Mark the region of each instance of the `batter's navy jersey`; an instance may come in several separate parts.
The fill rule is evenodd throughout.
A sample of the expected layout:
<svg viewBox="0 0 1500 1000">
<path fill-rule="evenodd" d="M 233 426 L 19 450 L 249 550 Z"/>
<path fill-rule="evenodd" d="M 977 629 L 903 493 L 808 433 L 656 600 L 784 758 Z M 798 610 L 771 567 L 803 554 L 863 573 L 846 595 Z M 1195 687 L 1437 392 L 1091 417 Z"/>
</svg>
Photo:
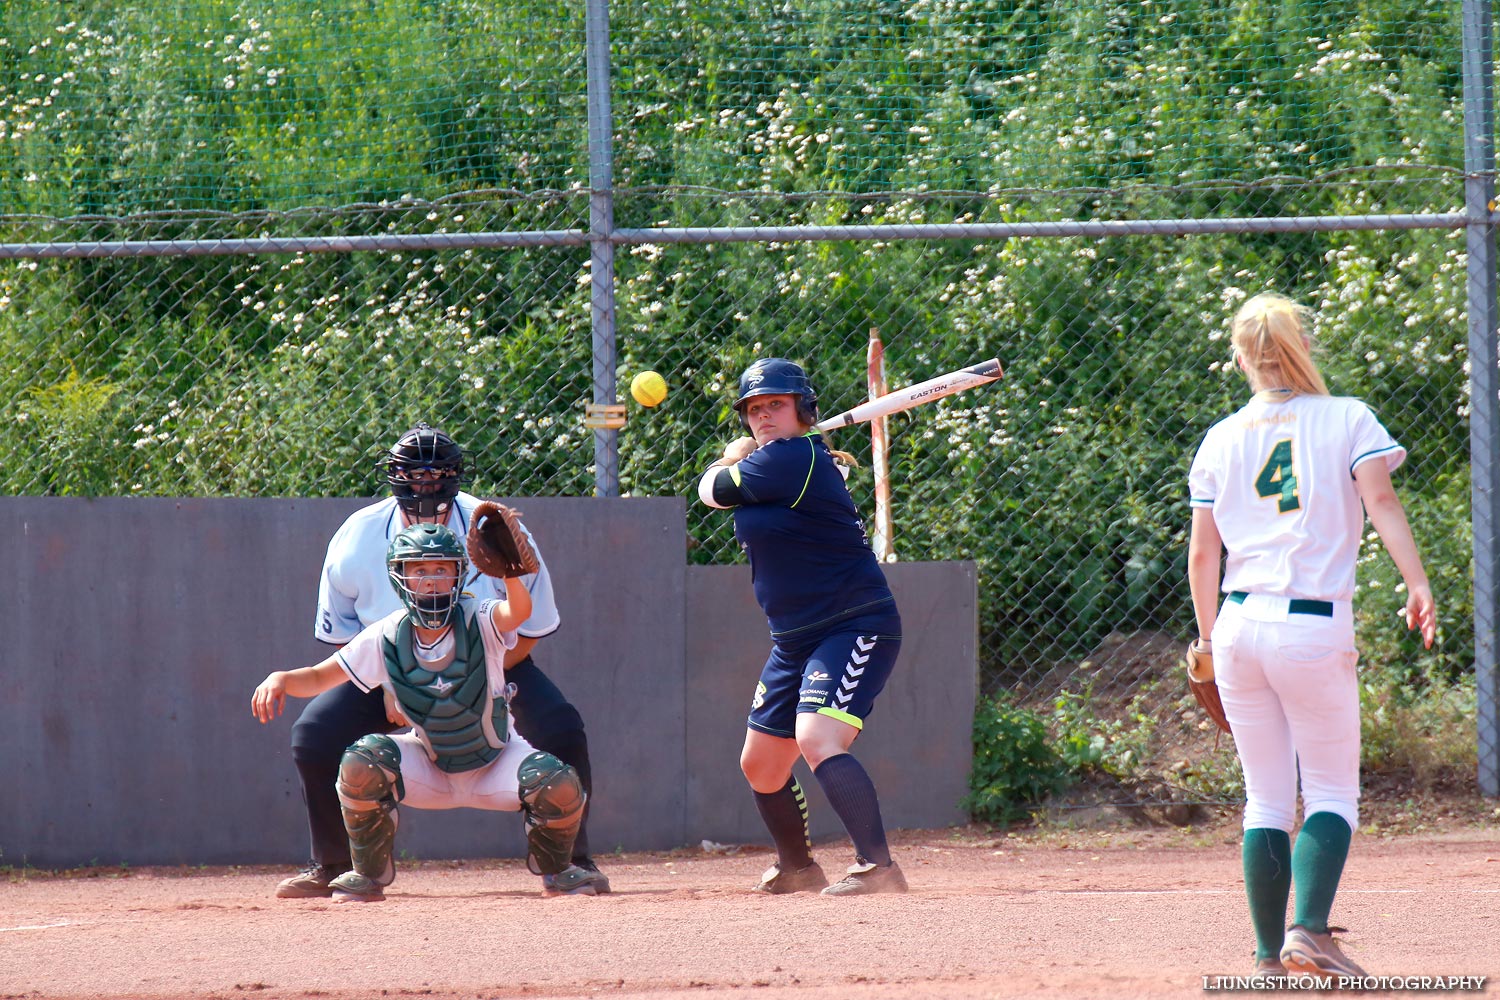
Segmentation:
<svg viewBox="0 0 1500 1000">
<path fill-rule="evenodd" d="M 866 536 L 864 525 L 821 434 L 771 441 L 731 467 L 734 489 L 718 495 L 734 508 L 735 536 L 750 558 L 755 597 L 767 616 L 773 639 L 803 637 L 846 619 L 894 610 L 894 599 Z"/>
</svg>

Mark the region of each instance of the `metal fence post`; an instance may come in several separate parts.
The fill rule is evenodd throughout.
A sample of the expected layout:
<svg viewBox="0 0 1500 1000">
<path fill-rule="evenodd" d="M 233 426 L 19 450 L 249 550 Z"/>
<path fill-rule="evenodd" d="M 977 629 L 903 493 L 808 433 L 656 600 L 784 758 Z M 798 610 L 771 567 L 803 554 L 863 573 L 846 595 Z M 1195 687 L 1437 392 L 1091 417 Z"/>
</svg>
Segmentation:
<svg viewBox="0 0 1500 1000">
<path fill-rule="evenodd" d="M 1492 0 L 1464 0 L 1462 65 L 1465 132 L 1465 198 L 1467 214 L 1467 290 L 1468 340 L 1471 374 L 1471 449 L 1475 655 L 1477 718 L 1478 782 L 1483 795 L 1500 796 L 1500 738 L 1497 734 L 1497 644 L 1497 572 L 1500 568 L 1500 540 L 1497 536 L 1496 505 L 1500 500 L 1500 353 L 1497 344 L 1496 238 L 1490 215 L 1495 192 L 1493 92 Z"/>
<path fill-rule="evenodd" d="M 586 10 L 587 102 L 590 176 L 590 281 L 593 397 L 595 413 L 616 402 L 616 376 L 615 285 L 613 231 L 612 124 L 610 81 L 609 0 L 588 0 Z M 618 422 L 603 417 L 594 425 L 595 495 L 606 497 L 619 495 L 618 454 Z"/>
</svg>

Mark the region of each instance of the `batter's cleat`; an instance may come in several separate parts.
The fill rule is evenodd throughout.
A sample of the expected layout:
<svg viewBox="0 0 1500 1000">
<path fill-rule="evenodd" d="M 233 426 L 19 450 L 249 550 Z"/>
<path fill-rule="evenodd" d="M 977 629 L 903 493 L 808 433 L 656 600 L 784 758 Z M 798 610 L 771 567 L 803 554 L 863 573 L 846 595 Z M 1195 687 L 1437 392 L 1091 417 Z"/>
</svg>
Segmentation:
<svg viewBox="0 0 1500 1000">
<path fill-rule="evenodd" d="M 381 885 L 370 878 L 353 871 L 348 871 L 339 876 L 329 884 L 334 902 L 372 902 L 383 901 L 385 897 Z"/>
<path fill-rule="evenodd" d="M 827 877 L 819 865 L 814 861 L 802 868 L 794 870 L 783 870 L 778 862 L 766 870 L 759 884 L 754 887 L 752 891 L 765 894 L 789 894 L 804 891 L 818 891 L 828 885 Z"/>
<path fill-rule="evenodd" d="M 589 880 L 594 887 L 596 894 L 605 894 L 611 891 L 609 879 L 600 870 L 595 862 L 590 858 L 574 858 L 573 865 L 588 874 Z"/>
<path fill-rule="evenodd" d="M 1336 975 L 1356 977 L 1363 977 L 1368 974 L 1359 966 L 1343 954 L 1333 936 L 1333 931 L 1343 931 L 1343 928 L 1331 928 L 1325 933 L 1315 933 L 1294 924 L 1287 934 L 1280 955 L 1281 962 L 1290 973 L 1301 975 Z"/>
<path fill-rule="evenodd" d="M 822 895 L 839 896 L 848 896 L 881 893 L 903 893 L 909 891 L 903 872 L 893 860 L 889 866 L 879 866 L 858 857 L 855 864 L 850 866 L 844 878 L 822 890 Z"/>
<path fill-rule="evenodd" d="M 565 895 L 580 895 L 593 896 L 599 893 L 593 880 L 594 874 L 575 864 L 571 864 L 562 871 L 554 874 L 546 874 L 542 876 L 544 895 L 550 896 Z"/>
<path fill-rule="evenodd" d="M 309 898 L 318 897 L 327 898 L 333 894 L 329 884 L 345 869 L 311 862 L 302 872 L 279 882 L 275 895 L 280 898 Z"/>
<path fill-rule="evenodd" d="M 1277 957 L 1273 957 L 1257 959 L 1249 978 L 1252 984 L 1265 984 L 1283 979 L 1288 975 L 1288 970 Z"/>
</svg>

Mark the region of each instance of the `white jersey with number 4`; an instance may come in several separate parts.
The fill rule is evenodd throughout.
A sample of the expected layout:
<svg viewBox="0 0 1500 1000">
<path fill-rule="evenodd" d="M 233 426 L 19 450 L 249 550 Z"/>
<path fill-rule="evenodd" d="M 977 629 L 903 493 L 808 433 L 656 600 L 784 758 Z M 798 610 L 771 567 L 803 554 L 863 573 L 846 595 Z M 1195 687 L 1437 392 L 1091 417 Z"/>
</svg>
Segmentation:
<svg viewBox="0 0 1500 1000">
<path fill-rule="evenodd" d="M 1364 511 L 1352 474 L 1361 463 L 1379 459 L 1394 471 L 1407 455 L 1365 403 L 1357 399 L 1267 391 L 1257 394 L 1245 407 L 1209 428 L 1194 459 L 1189 476 L 1190 505 L 1210 508 L 1227 552 L 1223 591 L 1342 602 L 1352 599 L 1358 550 L 1364 527 Z"/>
</svg>

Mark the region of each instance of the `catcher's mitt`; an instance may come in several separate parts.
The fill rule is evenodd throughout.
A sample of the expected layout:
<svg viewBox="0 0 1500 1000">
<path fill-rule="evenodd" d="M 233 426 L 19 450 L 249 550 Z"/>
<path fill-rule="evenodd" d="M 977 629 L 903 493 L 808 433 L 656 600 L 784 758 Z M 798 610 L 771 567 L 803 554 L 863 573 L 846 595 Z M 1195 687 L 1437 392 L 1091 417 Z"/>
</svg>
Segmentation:
<svg viewBox="0 0 1500 1000">
<path fill-rule="evenodd" d="M 483 501 L 475 509 L 466 541 L 466 545 L 470 560 L 479 571 L 489 576 L 503 579 L 536 573 L 539 568 L 539 562 L 529 539 L 520 524 L 518 512 L 509 507 L 489 501 Z"/>
<path fill-rule="evenodd" d="M 1187 648 L 1186 661 L 1189 689 L 1198 703 L 1222 733 L 1231 734 L 1231 728 L 1223 707 L 1215 680 L 1212 651 L 1199 646 L 1195 639 Z"/>
</svg>

